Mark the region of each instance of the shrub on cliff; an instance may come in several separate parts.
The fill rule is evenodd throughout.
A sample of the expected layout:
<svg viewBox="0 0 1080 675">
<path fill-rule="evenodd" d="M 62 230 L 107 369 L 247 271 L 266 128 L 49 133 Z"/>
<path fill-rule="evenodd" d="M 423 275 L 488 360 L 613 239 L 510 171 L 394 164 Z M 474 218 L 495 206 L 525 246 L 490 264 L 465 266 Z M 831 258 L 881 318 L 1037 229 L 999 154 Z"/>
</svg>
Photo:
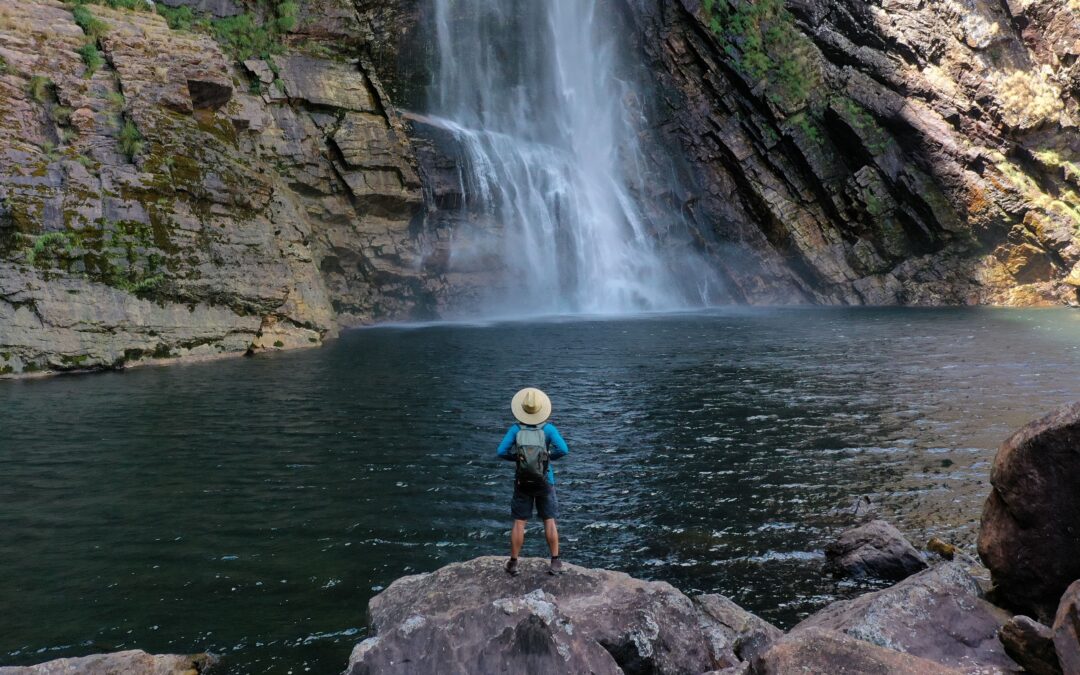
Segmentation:
<svg viewBox="0 0 1080 675">
<path fill-rule="evenodd" d="M 68 0 L 69 4 L 73 4 L 79 6 L 91 4 L 102 5 L 114 9 L 124 9 L 134 11 L 152 11 L 155 5 L 154 2 L 146 0 Z"/>
<path fill-rule="evenodd" d="M 156 7 L 157 13 L 162 16 L 173 30 L 200 31 L 210 33 L 238 62 L 253 58 L 267 58 L 284 50 L 281 38 L 283 34 L 295 29 L 298 24 L 299 6 L 290 0 L 271 2 L 259 2 L 260 11 L 256 13 L 248 12 L 234 16 L 219 18 L 198 15 L 188 6 L 173 8 L 162 5 Z"/>
<path fill-rule="evenodd" d="M 78 5 L 72 11 L 73 19 L 90 39 L 96 41 L 107 32 L 108 26 L 106 23 L 95 17 L 85 5 Z"/>
<path fill-rule="evenodd" d="M 118 138 L 121 150 L 131 162 L 143 148 L 144 144 L 144 139 L 135 124 L 130 120 L 126 120 L 121 130 Z"/>
<path fill-rule="evenodd" d="M 703 5 L 708 26 L 718 37 L 726 53 L 741 72 L 756 83 L 764 85 L 768 99 L 790 111 L 802 108 L 820 81 L 820 73 L 816 65 L 812 43 L 795 27 L 794 18 L 781 0 L 704 0 Z"/>
<path fill-rule="evenodd" d="M 35 75 L 30 78 L 27 89 L 27 92 L 31 99 L 39 103 L 44 103 L 51 91 L 55 86 L 51 79 L 47 77 L 39 75 Z"/>
<path fill-rule="evenodd" d="M 86 78 L 90 78 L 104 63 L 104 59 L 94 42 L 88 42 L 78 49 L 77 51 L 82 58 L 87 69 L 85 75 Z"/>
</svg>

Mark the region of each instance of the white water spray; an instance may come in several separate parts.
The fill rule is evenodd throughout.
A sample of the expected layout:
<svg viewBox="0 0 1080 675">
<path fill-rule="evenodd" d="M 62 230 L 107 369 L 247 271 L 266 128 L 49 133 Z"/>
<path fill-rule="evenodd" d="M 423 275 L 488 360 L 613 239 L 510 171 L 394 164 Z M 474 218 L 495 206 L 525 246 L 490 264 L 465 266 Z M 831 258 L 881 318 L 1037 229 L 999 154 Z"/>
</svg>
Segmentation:
<svg viewBox="0 0 1080 675">
<path fill-rule="evenodd" d="M 638 139 L 643 114 L 635 106 L 634 84 L 618 79 L 616 27 L 598 15 L 598 0 L 435 0 L 440 73 L 431 98 L 433 121 L 453 133 L 464 153 L 463 185 L 470 207 L 479 209 L 502 228 L 499 255 L 506 269 L 504 300 L 523 313 L 568 312 L 609 313 L 683 308 L 708 303 L 709 282 L 687 278 L 686 269 L 705 270 L 700 261 L 677 261 L 661 255 L 652 224 L 645 220 L 639 198 L 646 185 Z"/>
</svg>

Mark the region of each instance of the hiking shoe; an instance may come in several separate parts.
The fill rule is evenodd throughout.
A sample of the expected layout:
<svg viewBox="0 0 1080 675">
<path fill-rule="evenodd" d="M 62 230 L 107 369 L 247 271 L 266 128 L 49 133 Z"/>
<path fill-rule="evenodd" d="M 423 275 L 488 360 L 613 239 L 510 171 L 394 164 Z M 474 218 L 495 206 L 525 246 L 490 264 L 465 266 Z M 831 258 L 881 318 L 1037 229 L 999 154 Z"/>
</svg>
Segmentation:
<svg viewBox="0 0 1080 675">
<path fill-rule="evenodd" d="M 554 575 L 558 575 L 562 573 L 563 569 L 563 565 L 561 560 L 557 558 L 551 560 L 549 570 L 549 574 Z"/>
<path fill-rule="evenodd" d="M 513 559 L 507 561 L 505 568 L 506 573 L 513 577 L 520 575 L 520 570 L 518 568 L 518 561 Z"/>
</svg>

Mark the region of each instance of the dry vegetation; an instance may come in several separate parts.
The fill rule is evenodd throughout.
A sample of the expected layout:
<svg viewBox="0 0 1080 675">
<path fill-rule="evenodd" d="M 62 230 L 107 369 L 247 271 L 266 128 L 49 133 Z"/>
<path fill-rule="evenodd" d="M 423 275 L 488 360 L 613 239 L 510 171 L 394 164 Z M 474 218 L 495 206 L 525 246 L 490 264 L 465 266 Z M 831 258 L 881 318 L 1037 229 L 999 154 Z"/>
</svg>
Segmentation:
<svg viewBox="0 0 1080 675">
<path fill-rule="evenodd" d="M 1050 70 L 1045 66 L 1039 71 L 1015 71 L 1001 79 L 999 87 L 999 98 L 1006 123 L 1012 126 L 1022 128 L 1031 128 L 1057 116 L 1063 109 L 1060 91 L 1049 80 Z"/>
</svg>

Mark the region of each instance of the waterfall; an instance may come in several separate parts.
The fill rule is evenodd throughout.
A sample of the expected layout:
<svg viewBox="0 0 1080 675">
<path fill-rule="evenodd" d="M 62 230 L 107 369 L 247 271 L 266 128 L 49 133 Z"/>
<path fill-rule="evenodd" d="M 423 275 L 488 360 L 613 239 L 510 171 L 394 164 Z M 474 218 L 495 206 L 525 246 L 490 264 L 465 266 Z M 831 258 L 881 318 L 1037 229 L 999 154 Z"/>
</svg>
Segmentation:
<svg viewBox="0 0 1080 675">
<path fill-rule="evenodd" d="M 635 84 L 620 76 L 618 28 L 604 16 L 597 0 L 434 0 L 439 70 L 430 95 L 430 119 L 452 133 L 462 153 L 462 185 L 469 208 L 479 210 L 499 231 L 497 250 L 491 252 L 505 268 L 500 298 L 488 299 L 493 305 L 503 304 L 520 313 L 578 312 L 613 313 L 681 308 L 706 304 L 716 283 L 701 260 L 688 261 L 664 254 L 654 231 L 669 229 L 680 217 L 675 208 L 666 208 L 669 222 L 657 224 L 646 217 L 641 195 L 647 192 L 645 163 L 639 140 L 644 120 Z M 679 257 L 696 256 L 687 246 Z"/>
</svg>

